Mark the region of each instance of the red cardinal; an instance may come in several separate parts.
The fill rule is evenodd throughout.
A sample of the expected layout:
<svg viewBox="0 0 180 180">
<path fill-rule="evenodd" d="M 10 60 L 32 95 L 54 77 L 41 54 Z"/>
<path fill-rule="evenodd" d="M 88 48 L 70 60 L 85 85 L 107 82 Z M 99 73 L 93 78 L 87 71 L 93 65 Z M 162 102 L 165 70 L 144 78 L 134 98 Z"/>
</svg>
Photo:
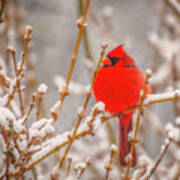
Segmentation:
<svg viewBox="0 0 180 180">
<path fill-rule="evenodd" d="M 114 114 L 118 114 L 126 109 L 135 105 L 140 101 L 140 93 L 144 86 L 145 77 L 142 71 L 138 69 L 133 59 L 129 56 L 125 52 L 122 45 L 120 45 L 107 54 L 107 58 L 102 61 L 103 65 L 98 72 L 94 85 L 93 89 L 96 100 L 104 102 L 106 110 Z M 119 119 L 119 129 L 120 127 L 119 136 L 119 161 L 122 166 L 126 166 L 127 164 L 125 160 L 126 156 L 130 153 L 131 144 L 128 140 L 128 133 L 133 129 L 132 118 L 134 111 L 130 111 L 123 114 Z M 135 166 L 137 158 L 135 148 L 133 154 L 132 166 Z M 146 89 L 145 94 L 151 93 L 149 85 Z"/>
</svg>

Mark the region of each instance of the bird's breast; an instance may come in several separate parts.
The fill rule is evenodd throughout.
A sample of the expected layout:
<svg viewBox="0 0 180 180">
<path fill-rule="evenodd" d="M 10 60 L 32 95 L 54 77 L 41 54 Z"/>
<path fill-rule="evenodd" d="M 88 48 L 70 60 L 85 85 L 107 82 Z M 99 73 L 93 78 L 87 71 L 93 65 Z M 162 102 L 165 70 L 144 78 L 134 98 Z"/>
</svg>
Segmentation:
<svg viewBox="0 0 180 180">
<path fill-rule="evenodd" d="M 106 67 L 100 69 L 94 84 L 94 88 L 93 89 L 96 100 L 104 102 L 107 110 L 112 113 L 118 113 L 138 103 L 138 102 L 140 98 L 140 92 L 144 85 L 144 76 L 142 72 L 139 69 L 135 68 L 125 68 L 127 67 L 122 68 L 110 67 L 106 68 Z"/>
</svg>

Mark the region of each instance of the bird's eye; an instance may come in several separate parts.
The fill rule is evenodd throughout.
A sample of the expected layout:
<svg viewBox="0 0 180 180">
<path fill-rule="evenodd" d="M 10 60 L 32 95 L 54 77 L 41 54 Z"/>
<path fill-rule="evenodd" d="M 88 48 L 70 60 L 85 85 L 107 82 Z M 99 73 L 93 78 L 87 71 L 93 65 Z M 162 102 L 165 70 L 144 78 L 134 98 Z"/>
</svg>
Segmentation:
<svg viewBox="0 0 180 180">
<path fill-rule="evenodd" d="M 120 58 L 107 56 L 111 61 L 112 65 L 116 64 L 116 63 L 119 59 Z"/>
</svg>

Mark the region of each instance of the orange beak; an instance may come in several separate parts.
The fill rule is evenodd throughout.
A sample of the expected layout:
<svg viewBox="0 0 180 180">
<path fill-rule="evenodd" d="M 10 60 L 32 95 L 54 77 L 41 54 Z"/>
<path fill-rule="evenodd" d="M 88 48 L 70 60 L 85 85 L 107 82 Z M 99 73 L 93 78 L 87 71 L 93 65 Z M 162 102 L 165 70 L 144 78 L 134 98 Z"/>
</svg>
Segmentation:
<svg viewBox="0 0 180 180">
<path fill-rule="evenodd" d="M 112 65 L 111 61 L 109 60 L 111 59 L 106 58 L 102 60 L 102 64 L 107 65 Z"/>
</svg>

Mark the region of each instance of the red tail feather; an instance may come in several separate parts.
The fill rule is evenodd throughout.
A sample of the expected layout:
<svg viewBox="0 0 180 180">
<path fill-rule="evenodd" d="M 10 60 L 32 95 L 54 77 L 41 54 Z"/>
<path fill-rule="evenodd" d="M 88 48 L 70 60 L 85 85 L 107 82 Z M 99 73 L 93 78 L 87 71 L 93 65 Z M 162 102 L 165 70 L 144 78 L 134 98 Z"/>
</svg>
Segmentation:
<svg viewBox="0 0 180 180">
<path fill-rule="evenodd" d="M 125 160 L 125 159 L 130 152 L 131 147 L 131 143 L 128 140 L 128 134 L 131 130 L 132 132 L 133 126 L 132 117 L 133 113 L 130 113 L 126 114 L 122 115 L 122 116 L 119 120 L 119 129 L 120 127 L 119 136 L 119 160 L 121 165 L 123 166 L 127 166 L 127 164 Z M 136 164 L 137 159 L 136 154 L 136 150 L 134 149 L 132 162 L 131 166 L 135 166 Z"/>
</svg>

